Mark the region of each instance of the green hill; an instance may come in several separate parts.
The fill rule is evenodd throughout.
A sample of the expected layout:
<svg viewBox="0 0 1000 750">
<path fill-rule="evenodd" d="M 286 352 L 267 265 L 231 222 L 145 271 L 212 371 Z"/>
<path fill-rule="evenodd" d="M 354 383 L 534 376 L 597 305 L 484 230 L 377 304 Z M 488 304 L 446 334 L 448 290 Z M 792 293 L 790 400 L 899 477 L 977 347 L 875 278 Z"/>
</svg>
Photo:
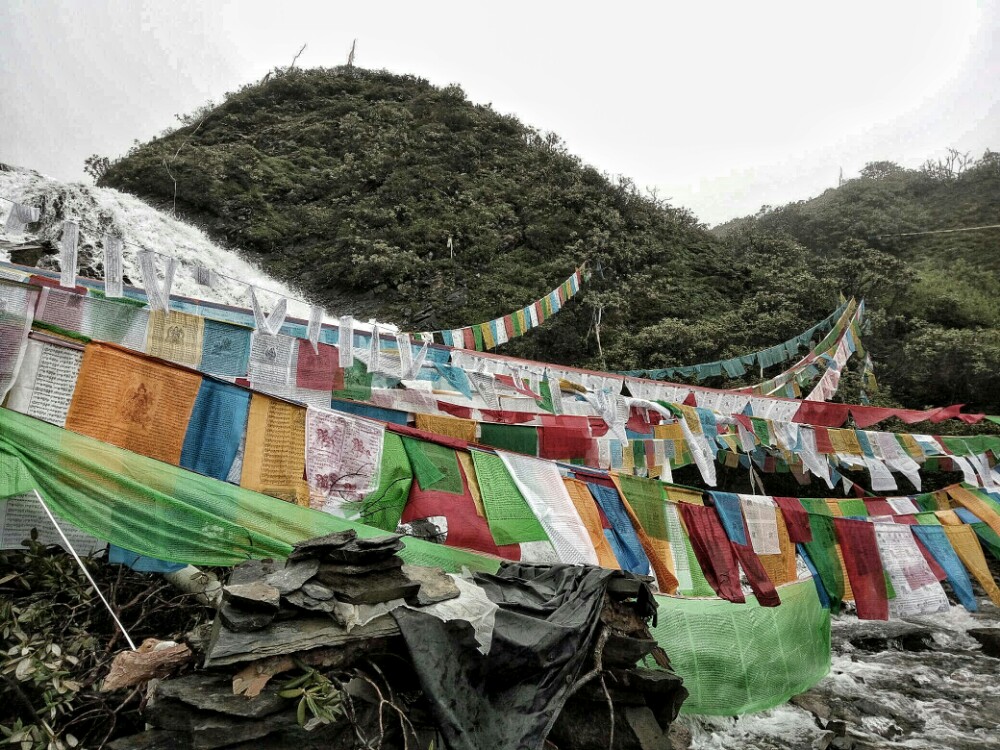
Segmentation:
<svg viewBox="0 0 1000 750">
<path fill-rule="evenodd" d="M 482 322 L 524 305 L 552 289 L 586 259 L 597 273 L 585 302 L 572 304 L 538 334 L 508 347 L 513 352 L 566 362 L 596 362 L 596 343 L 587 331 L 600 290 L 651 289 L 639 300 L 622 299 L 622 310 L 608 310 L 601 341 L 613 351 L 620 333 L 636 331 L 671 314 L 688 320 L 712 315 L 739 286 L 722 245 L 700 227 L 691 214 L 644 199 L 628 181 L 613 183 L 566 152 L 556 136 L 542 134 L 511 117 L 468 102 L 459 87 L 436 88 L 413 76 L 343 69 L 276 72 L 264 83 L 248 86 L 173 133 L 136 147 L 102 176 L 101 183 L 163 204 L 172 202 L 176 176 L 178 213 L 197 220 L 217 239 L 249 252 L 273 275 L 295 283 L 333 310 L 392 321 L 407 329 L 430 330 Z"/>
<path fill-rule="evenodd" d="M 868 343 L 883 381 L 890 385 L 897 400 L 915 407 L 961 402 L 996 414 L 1000 405 L 1000 230 L 994 229 L 928 234 L 912 234 L 943 229 L 963 229 L 1000 224 L 1000 154 L 988 151 L 981 159 L 958 164 L 953 160 L 927 164 L 919 170 L 906 170 L 890 162 L 870 162 L 860 176 L 815 198 L 776 208 L 765 208 L 755 216 L 733 221 L 715 230 L 735 253 L 791 242 L 818 262 L 824 273 L 837 274 L 846 282 L 845 291 L 868 298 L 872 310 Z"/>
<path fill-rule="evenodd" d="M 434 87 L 422 79 L 379 71 L 341 68 L 279 71 L 226 97 L 223 103 L 183 118 L 183 127 L 135 148 L 111 164 L 99 182 L 169 206 L 203 226 L 216 240 L 243 250 L 280 279 L 297 285 L 334 312 L 390 320 L 411 331 L 450 328 L 491 319 L 530 302 L 549 290 L 586 259 L 594 274 L 583 293 L 541 329 L 501 347 L 501 353 L 605 369 L 659 367 L 715 359 L 769 346 L 802 330 L 834 309 L 838 291 L 867 297 L 872 314 L 871 350 L 885 386 L 880 398 L 918 406 L 956 401 L 1000 413 L 996 258 L 983 265 L 989 238 L 882 239 L 875 235 L 941 226 L 1000 222 L 1000 175 L 993 155 L 958 176 L 885 167 L 817 198 L 733 222 L 710 234 L 690 213 L 643 194 L 628 180 L 613 181 L 567 152 L 558 138 L 470 101 L 458 86 Z M 593 321 L 601 309 L 600 356 Z M 858 396 L 847 377 L 846 398 Z"/>
</svg>

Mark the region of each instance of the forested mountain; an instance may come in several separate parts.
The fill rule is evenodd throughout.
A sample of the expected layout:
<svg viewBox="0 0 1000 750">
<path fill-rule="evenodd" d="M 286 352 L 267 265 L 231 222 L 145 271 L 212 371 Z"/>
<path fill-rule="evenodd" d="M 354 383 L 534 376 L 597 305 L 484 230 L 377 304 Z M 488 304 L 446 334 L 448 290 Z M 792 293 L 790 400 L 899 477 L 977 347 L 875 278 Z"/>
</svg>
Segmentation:
<svg viewBox="0 0 1000 750">
<path fill-rule="evenodd" d="M 813 199 L 761 210 L 756 216 L 733 221 L 715 230 L 737 258 L 777 257 L 802 258 L 807 265 L 817 263 L 815 276 L 838 279 L 846 293 L 865 297 L 870 306 L 868 343 L 882 380 L 898 401 L 917 407 L 958 402 L 996 414 L 1000 408 L 1000 230 L 976 228 L 1000 224 L 1000 154 L 988 151 L 978 160 L 953 152 L 948 159 L 927 163 L 919 170 L 908 170 L 890 162 L 870 162 L 857 177 Z M 798 295 L 794 285 L 786 293 Z"/>
<path fill-rule="evenodd" d="M 972 166 L 907 171 L 888 163 L 870 164 L 862 176 L 816 198 L 729 223 L 712 234 L 689 213 L 643 193 L 626 179 L 612 180 L 565 151 L 559 139 L 484 106 L 470 103 L 458 86 L 438 88 L 416 77 L 352 68 L 278 71 L 187 117 L 180 128 L 133 149 L 101 170 L 99 184 L 131 192 L 197 222 L 216 239 L 247 252 L 272 274 L 301 287 L 334 312 L 376 317 L 412 330 L 448 328 L 481 322 L 523 306 L 555 286 L 585 260 L 594 274 L 582 294 L 539 330 L 503 346 L 501 353 L 615 370 L 685 364 L 744 353 L 787 339 L 831 312 L 840 292 L 867 297 L 871 314 L 870 349 L 885 388 L 879 398 L 916 406 L 964 401 L 974 407 L 1000 413 L 1000 314 L 995 301 L 1000 282 L 992 253 L 1000 233 L 891 238 L 883 235 L 931 228 L 1000 222 L 1000 161 L 991 153 Z M 600 309 L 602 357 L 592 324 Z"/>
</svg>

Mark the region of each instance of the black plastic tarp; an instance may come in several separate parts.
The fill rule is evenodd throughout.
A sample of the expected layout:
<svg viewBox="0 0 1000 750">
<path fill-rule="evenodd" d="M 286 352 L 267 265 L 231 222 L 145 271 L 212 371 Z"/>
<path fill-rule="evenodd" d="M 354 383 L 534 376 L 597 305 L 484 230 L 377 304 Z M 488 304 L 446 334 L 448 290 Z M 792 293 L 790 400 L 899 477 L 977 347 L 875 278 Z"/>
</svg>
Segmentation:
<svg viewBox="0 0 1000 750">
<path fill-rule="evenodd" d="M 609 579 L 624 573 L 590 566 L 505 563 L 496 575 L 476 574 L 475 581 L 499 607 L 489 655 L 478 653 L 470 625 L 459 621 L 445 622 L 418 611 L 401 608 L 394 611 L 421 684 L 449 750 L 539 750 L 590 655 Z"/>
</svg>

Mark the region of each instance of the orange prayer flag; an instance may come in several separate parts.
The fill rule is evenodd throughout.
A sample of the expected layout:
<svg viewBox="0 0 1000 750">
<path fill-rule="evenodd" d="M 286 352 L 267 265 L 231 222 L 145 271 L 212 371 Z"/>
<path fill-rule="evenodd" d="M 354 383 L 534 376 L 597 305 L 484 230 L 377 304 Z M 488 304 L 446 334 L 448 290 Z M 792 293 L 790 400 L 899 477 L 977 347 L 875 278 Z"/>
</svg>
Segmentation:
<svg viewBox="0 0 1000 750">
<path fill-rule="evenodd" d="M 178 465 L 189 421 L 202 379 L 199 374 L 127 350 L 112 344 L 93 342 L 86 346 L 72 401 L 65 421 L 67 429 L 151 458 Z"/>
</svg>

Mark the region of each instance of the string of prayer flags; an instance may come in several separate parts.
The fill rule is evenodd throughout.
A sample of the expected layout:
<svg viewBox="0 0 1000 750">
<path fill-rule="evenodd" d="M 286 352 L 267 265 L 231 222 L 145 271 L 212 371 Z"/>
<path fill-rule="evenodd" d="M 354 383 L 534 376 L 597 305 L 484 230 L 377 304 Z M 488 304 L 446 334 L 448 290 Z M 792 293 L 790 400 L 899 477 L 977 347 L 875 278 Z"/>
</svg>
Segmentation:
<svg viewBox="0 0 1000 750">
<path fill-rule="evenodd" d="M 170 306 L 170 291 L 172 286 L 176 264 L 176 259 L 172 257 L 167 258 L 162 286 L 158 281 L 156 267 L 156 253 L 152 251 L 143 251 L 138 254 L 139 262 L 148 303 L 151 310 L 156 311 L 168 311 Z"/>
<path fill-rule="evenodd" d="M 833 518 L 835 532 L 842 550 L 844 562 L 853 593 L 859 619 L 876 620 L 889 620 L 889 607 L 882 562 L 879 553 L 875 530 L 875 524 L 865 521 L 842 518 Z"/>
<path fill-rule="evenodd" d="M 62 235 L 60 243 L 60 286 L 73 289 L 76 285 L 77 258 L 78 248 L 79 226 L 75 220 L 64 220 L 62 227 Z"/>
<path fill-rule="evenodd" d="M 304 480 L 306 444 L 305 437 L 306 408 L 279 400 L 260 393 L 254 393 L 251 397 L 240 486 L 302 506 L 309 506 L 309 487 Z"/>
<path fill-rule="evenodd" d="M 200 367 L 204 344 L 205 317 L 173 310 L 167 311 L 157 310 L 149 313 L 145 351 L 149 355 L 194 368 Z"/>
<path fill-rule="evenodd" d="M 523 335 L 533 328 L 540 326 L 549 318 L 559 312 L 567 301 L 578 293 L 585 276 L 585 265 L 579 268 L 555 289 L 524 308 L 497 318 L 487 322 L 461 328 L 440 330 L 431 333 L 442 343 L 453 348 L 483 351 L 496 348 L 513 338 Z"/>
<path fill-rule="evenodd" d="M 305 437 L 305 472 L 310 494 L 310 507 L 342 517 L 356 516 L 357 512 L 349 512 L 350 504 L 358 502 L 374 490 L 377 484 L 385 436 L 384 426 L 373 421 L 360 419 L 343 413 L 309 407 L 306 412 Z"/>
<path fill-rule="evenodd" d="M 50 343 L 38 334 L 29 336 L 23 358 L 7 400 L 7 408 L 64 428 L 83 356 L 83 347 L 66 342 Z M 3 355 L 0 353 L 0 373 L 4 369 L 2 365 Z M 0 385 L 0 400 L 4 396 Z M 0 384 L 4 378 L 0 374 Z"/>
<path fill-rule="evenodd" d="M 265 315 L 260 306 L 254 286 L 249 287 L 251 305 L 257 330 L 261 333 L 273 336 L 278 336 L 287 314 L 287 299 L 282 297 L 277 301 L 270 312 Z"/>
<path fill-rule="evenodd" d="M 105 295 L 110 298 L 123 298 L 123 243 L 121 238 L 106 233 L 103 240 L 104 264 Z"/>
<path fill-rule="evenodd" d="M 5 225 L 5 232 L 9 234 L 19 234 L 23 232 L 27 224 L 37 222 L 40 217 L 40 208 L 29 206 L 19 203 L 14 203 L 7 217 Z"/>
<path fill-rule="evenodd" d="M 691 365 L 664 368 L 623 371 L 616 373 L 621 375 L 654 380 L 666 380 L 677 376 L 688 377 L 696 376 L 699 381 L 711 376 L 719 376 L 724 372 L 731 378 L 742 377 L 746 372 L 748 367 L 758 366 L 761 372 L 774 365 L 794 359 L 802 346 L 808 345 L 818 333 L 824 333 L 833 328 L 848 306 L 846 300 L 834 312 L 805 331 L 780 344 L 759 351 L 733 358 Z"/>
<path fill-rule="evenodd" d="M 936 525 L 914 525 L 912 530 L 918 541 L 922 543 L 943 570 L 953 591 L 966 610 L 973 612 L 977 611 L 978 605 L 967 570 L 962 564 L 943 527 Z"/>
</svg>

